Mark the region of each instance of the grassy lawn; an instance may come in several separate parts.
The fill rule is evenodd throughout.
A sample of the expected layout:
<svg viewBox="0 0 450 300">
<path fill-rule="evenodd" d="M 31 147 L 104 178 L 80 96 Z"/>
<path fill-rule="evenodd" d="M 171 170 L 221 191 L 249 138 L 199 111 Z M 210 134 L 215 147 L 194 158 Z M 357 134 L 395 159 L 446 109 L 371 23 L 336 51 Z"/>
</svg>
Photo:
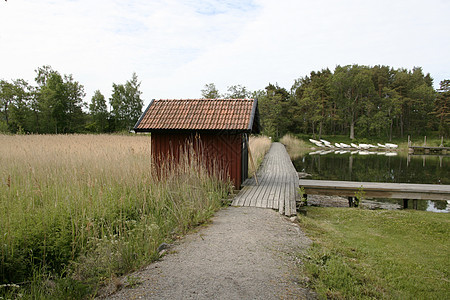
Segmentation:
<svg viewBox="0 0 450 300">
<path fill-rule="evenodd" d="M 371 210 L 340 208 L 327 208 L 307 207 L 307 215 L 300 218 L 301 226 L 314 243 L 304 259 L 303 271 L 308 278 L 309 285 L 317 291 L 321 298 L 340 299 L 449 299 L 450 295 L 450 215 L 410 210 L 403 211 Z"/>
</svg>

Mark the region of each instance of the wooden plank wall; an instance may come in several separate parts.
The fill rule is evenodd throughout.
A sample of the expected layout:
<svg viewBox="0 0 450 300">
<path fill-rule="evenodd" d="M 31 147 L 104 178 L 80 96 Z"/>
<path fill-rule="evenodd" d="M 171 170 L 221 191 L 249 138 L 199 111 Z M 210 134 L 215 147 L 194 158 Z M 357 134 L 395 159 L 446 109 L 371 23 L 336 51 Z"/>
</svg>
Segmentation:
<svg viewBox="0 0 450 300">
<path fill-rule="evenodd" d="M 234 184 L 235 188 L 239 189 L 242 183 L 242 134 L 210 133 L 180 132 L 158 132 L 151 135 L 152 140 L 151 147 L 153 161 L 157 170 L 161 169 L 161 167 L 170 162 L 178 162 L 181 152 L 189 150 L 190 145 L 202 158 L 210 170 L 216 165 L 222 171 L 224 176 L 229 177 Z"/>
</svg>

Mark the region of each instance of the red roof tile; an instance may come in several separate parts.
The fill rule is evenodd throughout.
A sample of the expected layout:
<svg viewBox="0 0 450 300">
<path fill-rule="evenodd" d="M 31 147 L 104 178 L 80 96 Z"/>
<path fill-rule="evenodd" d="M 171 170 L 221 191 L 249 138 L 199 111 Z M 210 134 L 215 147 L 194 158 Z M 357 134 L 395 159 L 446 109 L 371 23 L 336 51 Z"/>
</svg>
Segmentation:
<svg viewBox="0 0 450 300">
<path fill-rule="evenodd" d="M 257 111 L 257 99 L 183 99 L 181 100 L 153 100 L 149 105 L 135 126 L 135 131 L 170 130 L 230 130 L 259 132 L 259 115 Z M 253 126 L 255 122 L 257 126 Z"/>
</svg>

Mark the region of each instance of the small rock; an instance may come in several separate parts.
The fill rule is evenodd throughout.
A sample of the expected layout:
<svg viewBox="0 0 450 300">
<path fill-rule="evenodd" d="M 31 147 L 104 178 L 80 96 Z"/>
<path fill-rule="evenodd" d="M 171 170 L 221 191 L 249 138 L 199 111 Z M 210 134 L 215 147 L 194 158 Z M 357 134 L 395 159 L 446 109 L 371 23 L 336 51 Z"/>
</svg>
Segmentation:
<svg viewBox="0 0 450 300">
<path fill-rule="evenodd" d="M 170 247 L 170 245 L 166 243 L 162 243 L 162 245 L 161 243 L 157 250 L 157 252 L 161 252 L 161 251 Z"/>
<path fill-rule="evenodd" d="M 294 216 L 289 218 L 292 223 L 293 221 L 293 223 L 297 221 L 297 216 Z"/>
</svg>

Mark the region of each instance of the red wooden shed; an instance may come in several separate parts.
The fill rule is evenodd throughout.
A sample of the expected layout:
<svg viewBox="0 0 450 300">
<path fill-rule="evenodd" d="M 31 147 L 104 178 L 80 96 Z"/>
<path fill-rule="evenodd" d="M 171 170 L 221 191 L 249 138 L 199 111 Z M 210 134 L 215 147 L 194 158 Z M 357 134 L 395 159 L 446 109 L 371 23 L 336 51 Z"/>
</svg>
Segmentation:
<svg viewBox="0 0 450 300">
<path fill-rule="evenodd" d="M 151 144 L 152 158 L 157 167 L 162 160 L 169 158 L 178 158 L 181 150 L 186 149 L 186 145 L 195 141 L 201 143 L 202 155 L 208 162 L 214 162 L 220 165 L 226 176 L 228 176 L 238 190 L 248 174 L 248 152 L 247 145 L 248 133 L 260 133 L 260 125 L 257 99 L 183 99 L 181 100 L 152 100 L 134 127 L 135 132 L 151 132 Z"/>
</svg>

